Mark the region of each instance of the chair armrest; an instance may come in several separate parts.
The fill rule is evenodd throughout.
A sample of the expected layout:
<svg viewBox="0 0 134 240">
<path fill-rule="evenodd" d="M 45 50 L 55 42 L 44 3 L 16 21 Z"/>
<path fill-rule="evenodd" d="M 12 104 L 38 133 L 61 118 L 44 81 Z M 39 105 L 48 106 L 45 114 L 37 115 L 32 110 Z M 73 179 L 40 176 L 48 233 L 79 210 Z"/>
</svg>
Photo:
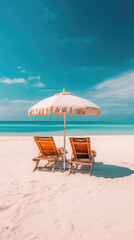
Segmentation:
<svg viewBox="0 0 134 240">
<path fill-rule="evenodd" d="M 91 157 L 96 157 L 97 155 L 97 154 L 95 150 L 92 150 L 91 153 Z"/>
<path fill-rule="evenodd" d="M 64 148 L 62 146 L 61 148 L 57 148 L 58 152 L 59 153 L 63 155 L 64 153 Z M 66 149 L 65 154 L 67 154 L 68 153 Z"/>
<path fill-rule="evenodd" d="M 97 154 L 95 150 L 92 150 L 91 153 L 91 157 L 92 163 L 95 163 L 95 158 Z"/>
</svg>

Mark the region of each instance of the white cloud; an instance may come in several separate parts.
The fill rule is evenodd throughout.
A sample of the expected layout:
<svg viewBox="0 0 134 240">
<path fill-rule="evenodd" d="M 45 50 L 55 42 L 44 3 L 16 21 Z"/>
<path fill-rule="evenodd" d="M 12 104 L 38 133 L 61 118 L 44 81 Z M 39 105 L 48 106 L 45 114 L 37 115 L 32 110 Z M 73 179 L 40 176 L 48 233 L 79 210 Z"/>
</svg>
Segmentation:
<svg viewBox="0 0 134 240">
<path fill-rule="evenodd" d="M 20 71 L 22 73 L 26 73 L 26 70 L 24 68 L 23 70 L 21 66 L 17 66 L 17 67 Z"/>
<path fill-rule="evenodd" d="M 5 116 L 18 116 L 18 113 L 23 115 L 28 116 L 28 110 L 30 107 L 38 102 L 39 102 L 39 98 L 38 100 L 24 99 L 10 99 L 6 98 L 4 99 L 0 99 L 0 109 L 1 117 L 3 116 L 7 117 Z"/>
<path fill-rule="evenodd" d="M 37 83 L 31 86 L 34 86 L 32 87 L 40 88 L 45 87 L 45 84 L 41 82 L 39 82 Z"/>
<path fill-rule="evenodd" d="M 128 72 L 112 79 L 107 80 L 95 86 L 95 90 L 97 90 L 97 94 L 95 96 L 96 98 L 100 98 L 102 99 L 109 98 L 107 99 L 113 98 L 113 100 L 118 99 L 134 99 L 134 72 Z"/>
<path fill-rule="evenodd" d="M 23 69 L 22 68 L 21 73 L 26 73 L 26 71 L 27 70 Z"/>
<path fill-rule="evenodd" d="M 40 80 L 42 78 L 39 76 L 29 76 L 27 79 L 31 81 L 34 80 Z"/>
<path fill-rule="evenodd" d="M 37 102 L 37 99 L 36 101 L 34 100 L 21 99 L 15 100 L 9 100 L 9 99 L 7 100 L 11 102 L 9 103 L 18 104 L 33 104 Z"/>
<path fill-rule="evenodd" d="M 105 81 L 99 84 L 97 84 L 95 88 L 98 90 L 99 89 L 101 89 L 110 85 L 111 83 L 112 85 L 113 80 L 109 80 Z"/>
<path fill-rule="evenodd" d="M 7 84 L 16 84 L 14 83 L 21 84 L 26 84 L 27 83 L 26 79 L 22 78 L 12 78 L 14 79 L 8 78 L 2 78 L 1 77 L 0 82 Z"/>
<path fill-rule="evenodd" d="M 26 79 L 21 77 L 19 78 L 9 78 L 5 77 L 0 79 L 0 81 L 1 83 L 10 85 L 13 84 L 22 84 L 26 85 L 30 87 L 41 88 L 42 88 L 47 86 L 42 82 L 40 80 L 40 76 L 30 76 Z M 34 85 L 33 82 L 30 81 L 35 80 Z M 27 81 L 30 80 L 29 82 Z"/>
<path fill-rule="evenodd" d="M 47 86 L 42 82 L 40 81 L 41 77 L 39 76 L 30 76 L 27 78 L 30 82 L 31 81 L 35 80 L 34 84 L 30 85 L 33 87 L 38 88 L 42 88 Z"/>
<path fill-rule="evenodd" d="M 23 103 L 28 104 L 33 104 L 38 102 L 39 100 L 24 99 L 13 99 L 3 98 L 5 99 L 0 99 L 0 104 L 4 103 L 3 104 L 3 105 L 6 104 L 25 104 Z"/>
<path fill-rule="evenodd" d="M 134 71 L 130 71 L 132 72 L 127 72 L 115 77 L 102 82 L 98 84 L 92 88 L 90 90 L 85 96 L 98 105 L 102 108 L 102 113 L 103 115 L 105 111 L 108 114 L 114 114 L 115 116 L 120 114 L 125 115 L 129 112 L 129 113 L 133 114 L 134 112 Z"/>
<path fill-rule="evenodd" d="M 4 99 L 0 99 L 0 103 L 16 104 L 23 103 L 21 104 L 26 103 L 28 104 L 31 103 L 29 104 L 33 103 L 33 104 L 41 100 L 37 99 L 38 100 L 27 99 L 16 99 L 2 98 Z"/>
</svg>

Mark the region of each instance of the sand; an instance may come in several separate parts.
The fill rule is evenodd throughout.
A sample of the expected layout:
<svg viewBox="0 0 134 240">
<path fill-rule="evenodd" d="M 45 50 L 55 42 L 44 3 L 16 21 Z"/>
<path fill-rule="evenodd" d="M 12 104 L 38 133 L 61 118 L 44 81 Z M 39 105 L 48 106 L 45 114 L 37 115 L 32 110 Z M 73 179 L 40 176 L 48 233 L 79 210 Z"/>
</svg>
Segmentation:
<svg viewBox="0 0 134 240">
<path fill-rule="evenodd" d="M 134 144 L 134 136 L 91 136 L 92 149 L 97 151 L 96 163 L 94 164 L 91 178 L 87 167 L 78 170 L 78 172 L 68 176 L 68 171 L 63 172 L 61 168 L 61 162 L 53 174 L 50 167 L 44 168 L 44 162 L 40 163 L 40 167 L 36 172 L 32 172 L 34 165 L 32 158 L 38 154 L 38 149 L 35 144 L 32 137 L 0 137 L 0 240 L 55 240 L 78 239 L 85 240 L 89 239 L 96 240 L 119 240 L 134 239 Z M 63 137 L 54 137 L 57 146 L 62 146 Z M 67 158 L 69 159 L 71 155 L 71 148 L 67 137 L 67 147 L 68 153 Z"/>
</svg>

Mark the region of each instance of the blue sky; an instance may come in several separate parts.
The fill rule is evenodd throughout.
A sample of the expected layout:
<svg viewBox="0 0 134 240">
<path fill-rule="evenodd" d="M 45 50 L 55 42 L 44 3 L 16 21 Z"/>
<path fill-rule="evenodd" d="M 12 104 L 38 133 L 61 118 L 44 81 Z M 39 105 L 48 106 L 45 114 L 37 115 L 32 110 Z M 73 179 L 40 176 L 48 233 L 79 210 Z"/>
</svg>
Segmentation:
<svg viewBox="0 0 134 240">
<path fill-rule="evenodd" d="M 134 20 L 134 13 L 133 15 L 134 3 L 132 0 L 124 1 L 114 0 L 110 1 L 104 0 L 98 0 L 94 1 L 88 0 L 19 0 L 0 0 L 0 120 L 62 120 L 61 117 L 28 117 L 27 113 L 29 108 L 38 101 L 62 91 L 63 87 L 68 91 L 92 101 L 101 107 L 103 114 L 99 117 L 88 116 L 82 117 L 68 117 L 68 120 L 89 120 L 120 121 L 134 121 Z"/>
</svg>

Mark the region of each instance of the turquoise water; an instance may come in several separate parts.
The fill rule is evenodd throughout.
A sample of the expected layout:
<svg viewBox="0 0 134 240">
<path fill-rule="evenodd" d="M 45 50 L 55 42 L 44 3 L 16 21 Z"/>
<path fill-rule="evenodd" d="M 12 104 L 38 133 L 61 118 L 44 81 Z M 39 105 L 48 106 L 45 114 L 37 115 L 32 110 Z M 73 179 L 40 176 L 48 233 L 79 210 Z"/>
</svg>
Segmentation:
<svg viewBox="0 0 134 240">
<path fill-rule="evenodd" d="M 63 135 L 63 122 L 53 121 L 54 122 L 46 121 L 37 121 L 39 122 L 31 121 L 17 121 L 19 122 L 13 121 L 3 121 L 1 122 L 0 123 L 0 136 L 15 136 L 19 135 L 24 136 L 32 136 L 36 135 L 45 136 L 58 136 Z M 123 123 L 117 122 L 119 123 L 109 122 L 77 122 L 67 121 L 66 124 L 66 135 L 74 136 L 83 135 L 133 135 L 134 133 L 134 122 L 128 123 Z"/>
</svg>

